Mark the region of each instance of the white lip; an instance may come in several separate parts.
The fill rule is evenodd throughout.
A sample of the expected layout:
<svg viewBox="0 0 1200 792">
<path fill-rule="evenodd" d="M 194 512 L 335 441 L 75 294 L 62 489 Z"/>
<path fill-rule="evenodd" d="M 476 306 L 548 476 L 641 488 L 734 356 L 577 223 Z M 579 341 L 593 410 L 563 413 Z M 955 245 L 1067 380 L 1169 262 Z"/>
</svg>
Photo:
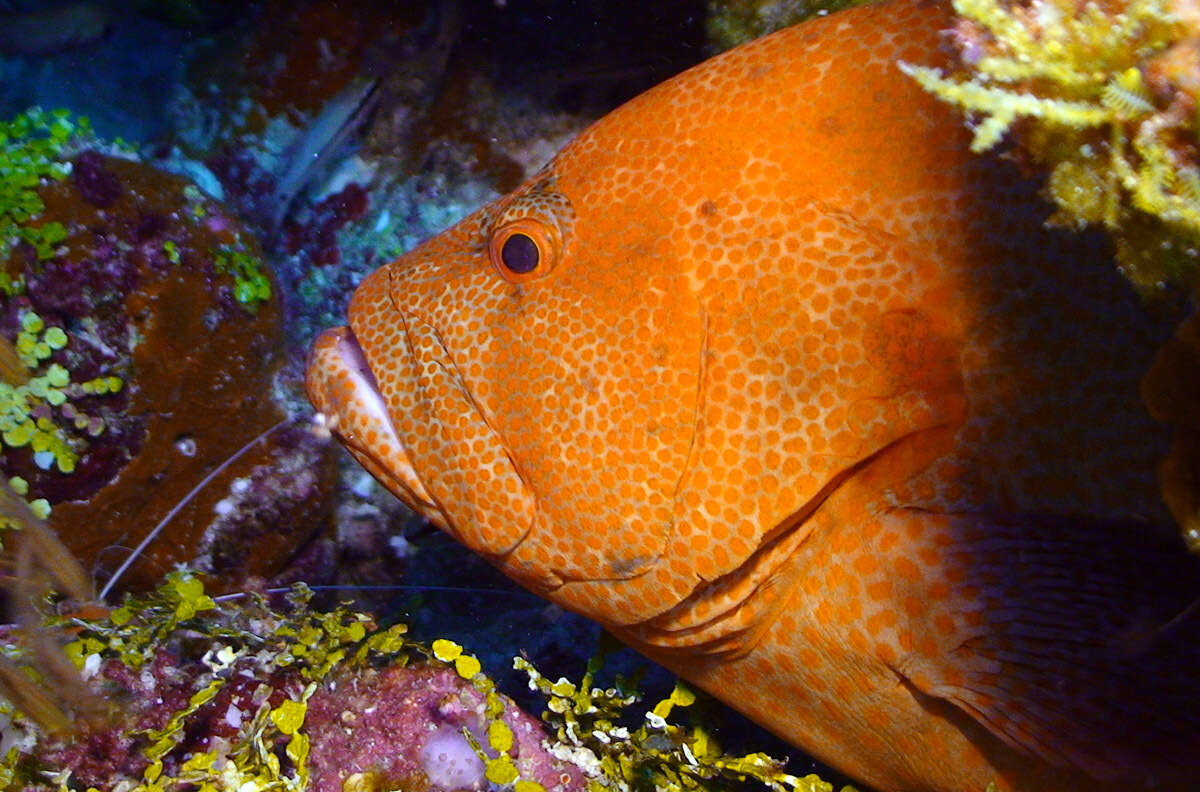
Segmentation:
<svg viewBox="0 0 1200 792">
<path fill-rule="evenodd" d="M 349 327 L 338 327 L 323 332 L 315 341 L 310 355 L 306 376 L 306 387 L 310 399 L 319 412 L 325 416 L 328 428 L 339 436 L 359 462 L 390 490 L 411 506 L 428 514 L 433 508 L 432 500 L 417 477 L 391 421 L 386 403 L 379 389 L 364 352 Z"/>
<path fill-rule="evenodd" d="M 338 335 L 336 340 L 335 351 L 341 366 L 350 377 L 355 386 L 353 392 L 357 399 L 359 408 L 365 410 L 369 419 L 375 424 L 386 428 L 391 440 L 399 444 L 393 428 L 382 396 L 379 392 L 377 382 L 366 360 L 365 355 L 352 330 L 345 328 L 345 332 Z"/>
</svg>

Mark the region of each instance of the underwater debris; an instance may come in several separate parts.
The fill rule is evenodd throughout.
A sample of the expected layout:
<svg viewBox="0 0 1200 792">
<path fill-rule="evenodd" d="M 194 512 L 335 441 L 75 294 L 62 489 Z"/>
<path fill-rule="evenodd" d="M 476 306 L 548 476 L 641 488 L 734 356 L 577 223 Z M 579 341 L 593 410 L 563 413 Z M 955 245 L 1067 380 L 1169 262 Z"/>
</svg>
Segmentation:
<svg viewBox="0 0 1200 792">
<path fill-rule="evenodd" d="M 123 605 L 100 617 L 50 617 L 46 624 L 75 634 L 65 649 L 92 692 L 123 704 L 115 720 L 90 724 L 71 735 L 49 734 L 10 702 L 0 702 L 0 729 L 6 742 L 0 761 L 0 786 L 28 790 L 95 789 L 166 790 L 185 784 L 203 790 L 232 789 L 337 791 L 408 789 L 509 789 L 515 792 L 574 792 L 578 790 L 717 790 L 733 779 L 754 779 L 777 791 L 828 792 L 833 788 L 812 776 L 801 779 L 787 775 L 779 762 L 759 754 L 723 756 L 711 736 L 701 728 L 672 724 L 672 709 L 689 705 L 693 695 L 680 686 L 632 729 L 615 724 L 638 698 L 628 691 L 592 689 L 591 682 L 602 661 L 594 660 L 581 684 L 543 679 L 527 660 L 515 661 L 548 698 L 550 710 L 544 717 L 561 732 L 558 743 L 497 689 L 475 658 L 454 642 L 437 639 L 430 647 L 408 638 L 403 624 L 379 630 L 369 616 L 340 607 L 324 613 L 310 607 L 311 591 L 299 585 L 280 598 L 253 592 L 240 597 L 212 598 L 192 572 L 172 572 L 152 594 L 127 598 Z M 13 664 L 30 660 L 25 647 L 7 643 L 3 653 Z"/>
<path fill-rule="evenodd" d="M 1187 289 L 1200 287 L 1197 251 L 1200 240 L 1200 151 L 1197 147 L 1197 100 L 1200 94 L 1200 18 L 1188 4 L 1171 0 L 1109 0 L 1083 3 L 1076 0 L 954 0 L 960 18 L 952 33 L 961 66 L 953 75 L 910 62 L 899 66 L 925 89 L 970 114 L 974 132 L 973 151 L 991 150 L 1008 133 L 1032 161 L 1049 172 L 1046 192 L 1059 209 L 1050 222 L 1077 228 L 1099 224 L 1113 234 L 1120 268 L 1142 293 L 1156 293 L 1169 284 Z"/>
<path fill-rule="evenodd" d="M 269 203 L 272 208 L 271 216 L 266 219 L 268 229 L 273 235 L 281 228 L 298 194 L 319 174 L 325 171 L 338 154 L 343 154 L 366 119 L 378 98 L 378 80 L 356 79 L 345 89 L 326 104 L 308 126 L 284 152 L 281 158 L 282 169 L 273 175 L 275 183 Z"/>
<path fill-rule="evenodd" d="M 405 42 L 422 15 L 422 3 L 400 8 L 388 2 L 357 3 L 354 14 L 348 14 L 331 0 L 305 0 L 301 2 L 267 2 L 258 11 L 256 24 L 248 27 L 235 46 L 216 48 L 210 61 L 198 64 L 199 79 L 181 93 L 174 109 L 181 132 L 178 141 L 187 154 L 204 160 L 221 181 L 223 190 L 243 216 L 257 219 L 267 240 L 275 237 L 293 205 L 309 185 L 318 188 L 338 163 L 353 151 L 355 138 L 380 101 L 380 84 L 391 63 L 409 54 Z M 192 122 L 186 114 L 199 113 L 201 123 Z"/>
<path fill-rule="evenodd" d="M 103 722 L 111 710 L 106 702 L 86 688 L 78 672 L 60 649 L 66 634 L 56 628 L 46 626 L 37 607 L 53 591 L 63 591 L 68 598 L 64 603 L 89 603 L 95 600 L 90 580 L 81 566 L 45 522 L 14 489 L 0 485 L 0 516 L 12 541 L 5 548 L 12 560 L 12 567 L 5 581 L 6 609 L 13 623 L 2 628 L 6 639 L 0 643 L 0 696 L 14 703 L 46 733 L 61 736 L 70 733 L 78 724 Z"/>
</svg>

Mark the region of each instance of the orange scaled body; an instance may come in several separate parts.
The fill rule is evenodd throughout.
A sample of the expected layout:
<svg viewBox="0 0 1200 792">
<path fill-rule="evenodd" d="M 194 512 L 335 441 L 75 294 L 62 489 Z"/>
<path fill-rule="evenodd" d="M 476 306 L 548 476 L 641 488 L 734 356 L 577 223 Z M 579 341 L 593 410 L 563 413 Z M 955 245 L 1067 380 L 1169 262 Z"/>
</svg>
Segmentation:
<svg viewBox="0 0 1200 792">
<path fill-rule="evenodd" d="M 1153 475 L 1170 442 L 1139 400 L 1139 381 L 1170 330 L 1149 319 L 1095 238 L 1043 230 L 1044 209 L 1011 164 L 969 156 L 963 123 L 899 72 L 897 60 L 937 66 L 949 11 L 939 4 L 902 0 L 819 18 L 716 57 L 634 100 L 592 126 L 526 185 L 368 277 L 354 296 L 348 327 L 325 332 L 310 358 L 309 395 L 357 458 L 391 490 L 529 589 L 602 623 L 627 642 L 821 759 L 882 790 L 1190 789 L 1200 774 L 1200 631 L 1188 606 L 1200 592 L 1194 559 L 1160 536 L 1174 530 Z"/>
</svg>

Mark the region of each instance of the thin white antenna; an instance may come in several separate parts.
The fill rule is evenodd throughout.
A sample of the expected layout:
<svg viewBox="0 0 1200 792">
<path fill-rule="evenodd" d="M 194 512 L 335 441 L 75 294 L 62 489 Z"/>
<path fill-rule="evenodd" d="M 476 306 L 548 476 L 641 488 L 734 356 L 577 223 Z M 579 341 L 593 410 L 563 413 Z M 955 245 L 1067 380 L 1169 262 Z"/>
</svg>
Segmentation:
<svg viewBox="0 0 1200 792">
<path fill-rule="evenodd" d="M 183 497 L 157 524 L 152 530 L 137 546 L 108 580 L 98 595 L 99 600 L 103 601 L 122 576 L 145 549 L 161 532 L 164 528 L 191 499 L 217 476 L 264 438 L 292 420 L 290 416 L 281 420 L 258 435 L 212 470 Z"/>
</svg>

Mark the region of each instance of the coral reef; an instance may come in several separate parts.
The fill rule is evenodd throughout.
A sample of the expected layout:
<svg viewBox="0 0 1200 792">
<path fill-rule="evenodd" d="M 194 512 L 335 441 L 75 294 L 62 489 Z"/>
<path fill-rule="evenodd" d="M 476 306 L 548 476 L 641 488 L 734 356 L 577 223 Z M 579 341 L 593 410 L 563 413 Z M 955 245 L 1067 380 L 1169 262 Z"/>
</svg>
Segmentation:
<svg viewBox="0 0 1200 792">
<path fill-rule="evenodd" d="M 311 182 L 327 175 L 332 164 L 353 150 L 353 135 L 365 122 L 374 103 L 381 72 L 397 58 L 413 55 L 402 44 L 422 15 L 421 3 L 402 10 L 383 2 L 358 3 L 350 15 L 328 0 L 306 0 L 300 3 L 266 2 L 257 11 L 257 24 L 245 29 L 240 39 L 197 64 L 191 88 L 177 99 L 175 111 L 180 128 L 176 140 L 186 154 L 204 160 L 221 180 L 225 196 L 235 200 L 244 215 L 258 220 L 272 234 L 277 233 L 293 202 Z"/>
<path fill-rule="evenodd" d="M 452 756 L 443 733 L 460 734 L 464 727 L 485 735 L 499 724 L 522 736 L 513 752 L 515 764 L 526 777 L 546 779 L 545 789 L 579 789 L 581 774 L 544 754 L 534 722 L 499 696 L 483 721 L 486 696 L 471 682 L 479 667 L 468 674 L 427 657 L 431 652 L 405 639 L 403 626 L 375 632 L 368 617 L 340 609 L 325 614 L 309 609 L 305 589 L 295 589 L 279 609 L 270 608 L 265 597 L 253 594 L 234 604 L 217 604 L 190 573 L 171 574 L 153 595 L 132 599 L 103 619 L 70 619 L 77 636 L 66 648 L 89 682 L 93 694 L 122 705 L 101 721 L 87 724 L 78 735 L 49 736 L 15 710 L 6 710 L 5 736 L 9 738 L 1 772 L 6 788 L 58 788 L 44 779 L 68 778 L 71 788 L 113 789 L 139 782 L 139 789 L 168 789 L 185 782 L 203 789 L 238 789 L 251 782 L 259 789 L 341 790 L 347 777 L 374 778 L 374 784 L 359 789 L 390 789 L 402 780 L 446 776 L 447 762 L 464 760 L 461 751 Z M 450 777 L 470 781 L 468 774 Z"/>
<path fill-rule="evenodd" d="M 38 469 L 66 474 L 73 473 L 80 456 L 75 448 L 82 443 L 78 438 L 68 438 L 63 422 L 69 422 L 72 429 L 94 438 L 104 431 L 106 420 L 102 415 L 88 415 L 75 406 L 82 398 L 119 393 L 124 385 L 118 376 L 100 376 L 81 383 L 72 382 L 70 373 L 58 362 L 45 363 L 55 352 L 66 348 L 69 338 L 61 327 L 48 327 L 37 313 L 28 311 L 18 315 L 19 328 L 15 344 L 0 340 L 5 357 L 9 359 L 0 388 L 0 439 L 11 452 L 27 446 Z M 17 475 L 10 483 L 26 494 L 29 482 Z M 49 502 L 44 498 L 36 498 L 37 508 L 44 513 L 49 513 Z M 111 400 L 105 400 L 106 413 L 113 414 Z"/>
<path fill-rule="evenodd" d="M 207 191 L 222 198 L 258 228 L 285 292 L 298 298 L 283 304 L 290 339 L 303 346 L 314 332 L 310 314 L 315 311 L 335 313 L 344 308 L 344 295 L 367 269 L 344 251 L 338 233 L 376 207 L 378 162 L 357 157 L 365 127 L 375 119 L 391 119 L 389 126 L 407 131 L 437 87 L 448 48 L 437 36 L 416 27 L 426 15 L 421 3 L 402 10 L 385 3 L 362 3 L 349 15 L 329 0 L 308 0 L 302 3 L 265 3 L 258 11 L 258 21 L 234 43 L 198 64 L 187 88 L 182 88 L 173 109 L 178 128 L 171 165 L 176 170 L 203 173 Z M 373 217 L 356 233 L 372 238 L 372 248 L 392 242 L 387 211 L 382 222 Z"/>
<path fill-rule="evenodd" d="M 127 583 L 144 585 L 204 548 L 208 571 L 227 576 L 232 586 L 249 575 L 274 575 L 297 546 L 322 527 L 328 513 L 307 505 L 331 481 L 322 446 L 301 429 L 278 430 L 194 498 L 187 495 L 216 466 L 285 417 L 272 398 L 280 355 L 279 306 L 254 242 L 239 223 L 185 181 L 141 162 L 130 151 L 105 145 L 68 116 L 34 110 L 5 126 L 3 151 L 15 166 L 0 178 L 4 287 L 0 300 L 0 332 L 17 356 L 3 367 L 0 468 L 41 509 L 51 508 L 51 526 L 86 564 L 113 567 L 122 559 L 109 548 L 134 544 L 171 513 L 167 536 L 149 546 Z M 244 478 L 260 498 L 251 509 L 221 513 L 227 529 L 212 530 L 214 510 Z M 272 476 L 280 461 L 292 473 Z"/>
<path fill-rule="evenodd" d="M 592 685 L 602 660 L 594 660 L 580 684 L 546 679 L 524 658 L 515 661 L 549 702 L 545 718 L 559 738 L 552 740 L 532 718 L 499 693 L 477 659 L 453 641 L 437 640 L 429 647 L 409 639 L 402 624 L 379 630 L 368 616 L 341 608 L 326 613 L 310 608 L 308 589 L 296 586 L 274 606 L 261 593 L 216 601 L 189 571 L 173 572 L 152 594 L 128 599 L 120 608 L 99 617 L 53 617 L 48 623 L 75 633 L 65 650 L 86 679 L 90 695 L 107 702 L 108 713 L 77 724 L 78 733 L 50 734 L 11 704 L 0 704 L 0 786 L 32 792 L 56 789 L 124 789 L 147 792 L 177 788 L 338 791 L 508 789 L 518 792 L 569 792 L 575 790 L 715 790 L 749 779 L 781 792 L 830 792 L 833 787 L 817 778 L 788 776 L 781 763 L 761 754 L 725 755 L 705 728 L 676 725 L 671 711 L 692 704 L 695 696 L 681 685 L 642 717 L 630 715 L 639 698 L 623 680 L 608 690 Z M 4 656 L 20 661 L 24 649 L 6 642 Z"/>
<path fill-rule="evenodd" d="M 725 788 L 730 784 L 754 780 L 774 790 L 800 792 L 832 792 L 834 787 L 813 773 L 800 778 L 787 773 L 782 762 L 760 752 L 737 756 L 724 753 L 713 732 L 701 725 L 682 726 L 668 720 L 674 710 L 695 704 L 696 694 L 679 681 L 670 694 L 645 714 L 642 723 L 630 726 L 626 711 L 640 700 L 635 687 L 619 677 L 615 688 L 594 687 L 595 678 L 605 659 L 600 655 L 590 660 L 586 673 L 577 686 L 563 677 L 554 682 L 541 675 L 531 663 L 520 657 L 514 659 L 514 666 L 528 674 L 531 688 L 540 691 L 548 703 L 543 718 L 551 725 L 558 740 L 553 752 L 576 760 L 591 776 L 605 778 L 608 787 L 620 790 L 675 790 Z M 853 792 L 852 788 L 844 787 L 842 792 Z"/>
<path fill-rule="evenodd" d="M 1190 4 L 1171 0 L 1112 0 L 1084 3 L 1073 0 L 955 0 L 960 19 L 954 31 L 961 69 L 951 76 L 915 63 L 900 66 L 932 94 L 965 110 L 974 120 L 973 150 L 988 151 L 1010 132 L 1029 159 L 1050 173 L 1046 191 L 1059 208 L 1052 221 L 1067 226 L 1103 225 L 1114 236 L 1120 267 L 1143 293 L 1160 292 L 1168 283 L 1194 289 L 1197 285 L 1197 245 L 1200 241 L 1200 165 L 1195 144 L 1200 67 L 1200 16 Z"/>
<path fill-rule="evenodd" d="M 499 779 L 524 780 L 521 789 L 580 790 L 585 786 L 581 770 L 556 758 L 542 744 L 546 736 L 537 720 L 516 707 L 507 697 L 492 695 L 491 700 L 470 681 L 479 671 L 463 676 L 457 668 L 436 662 L 358 671 L 342 670 L 308 701 L 306 732 L 314 749 L 310 753 L 310 791 L 315 792 L 340 792 L 349 783 L 362 788 L 482 789 Z M 491 755 L 485 759 L 476 752 L 476 746 L 485 746 Z M 499 760 L 499 749 L 507 752 L 509 761 Z"/>
<path fill-rule="evenodd" d="M 63 405 L 36 406 L 78 442 L 73 474 L 24 461 L 25 493 L 50 505 L 54 527 L 101 579 L 156 525 L 162 531 L 121 584 L 144 587 L 181 560 L 206 571 L 214 595 L 248 576 L 377 584 L 373 601 L 424 624 L 424 634 L 445 635 L 476 648 L 497 684 L 519 692 L 524 676 L 505 666 L 514 653 L 527 651 L 554 678 L 577 667 L 597 628 L 520 590 L 410 515 L 346 462 L 332 497 L 325 449 L 298 425 L 286 425 L 255 441 L 278 422 L 299 347 L 344 313 L 345 298 L 361 276 L 519 182 L 597 115 L 704 56 L 703 1 L 678 0 L 638 7 L 617 3 L 464 4 L 460 28 L 424 15 L 424 4 L 360 3 L 353 10 L 329 0 L 243 4 L 133 1 L 108 37 L 72 58 L 0 60 L 1 92 L 12 108 L 65 95 L 72 107 L 87 107 L 101 130 L 142 141 L 139 153 L 105 144 L 66 113 L 20 116 L 18 137 L 42 147 L 66 143 L 39 160 L 18 193 L 31 211 L 10 226 L 0 213 L 0 245 L 23 243 L 1 253 L 0 286 L 13 301 L 0 336 L 53 354 L 11 371 L 34 380 L 69 355 L 68 378 Z M 350 674 L 364 701 L 402 685 L 405 671 L 374 667 Z M 337 510 L 339 535 L 294 549 Z M 53 302 L 52 308 L 27 306 L 44 327 L 25 332 L 21 301 Z M 250 232 L 257 232 L 272 275 L 255 275 L 256 245 Z M 105 393 L 72 392 L 112 376 L 121 384 Z M 368 769 L 351 780 L 365 790 L 385 781 Z M 246 453 L 204 485 L 205 476 L 246 447 Z M 159 669 L 165 680 L 176 681 L 175 659 Z M 146 23 L 149 15 L 187 32 Z M 139 323 L 122 324 L 129 305 Z M 316 167 L 295 165 L 315 152 Z M 456 34 L 452 53 L 439 48 Z M 387 590 L 400 580 L 413 590 Z M 642 720 L 633 704 L 631 729 Z M 284 320 L 282 352 L 276 322 Z M 143 340 L 145 327 L 163 331 Z M 196 624 L 216 614 L 202 609 Z"/>
<path fill-rule="evenodd" d="M 296 297 L 284 303 L 288 340 L 302 345 L 344 312 L 347 294 L 368 272 L 513 186 L 546 161 L 566 139 L 604 110 L 704 55 L 698 14 L 682 42 L 671 13 L 683 14 L 688 3 L 678 0 L 661 10 L 566 9 L 560 6 L 498 9 L 470 4 L 412 4 L 399 11 L 389 3 L 362 3 L 348 16 L 327 0 L 308 0 L 299 4 L 265 3 L 248 33 L 196 65 L 173 107 L 177 127 L 171 167 L 201 176 L 208 190 L 258 227 L 283 293 Z M 620 41 L 641 36 L 665 38 L 648 59 L 647 49 Z M 593 99 L 589 84 L 620 85 L 620 96 Z M 552 21 L 565 29 L 561 35 L 541 35 L 535 25 Z M 552 51 L 531 59 L 532 43 Z M 690 60 L 679 64 L 676 49 L 685 51 Z M 631 72 L 639 83 L 629 89 Z"/>
</svg>

